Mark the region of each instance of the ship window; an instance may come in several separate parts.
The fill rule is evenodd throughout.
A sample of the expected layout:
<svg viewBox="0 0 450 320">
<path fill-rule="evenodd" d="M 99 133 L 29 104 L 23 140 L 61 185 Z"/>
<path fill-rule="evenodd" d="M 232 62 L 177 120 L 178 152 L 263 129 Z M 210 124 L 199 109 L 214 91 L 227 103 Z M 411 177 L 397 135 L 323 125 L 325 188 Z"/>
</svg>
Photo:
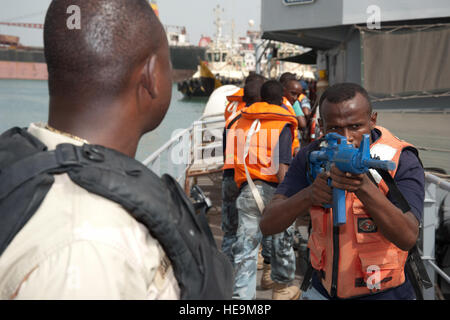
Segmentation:
<svg viewBox="0 0 450 320">
<path fill-rule="evenodd" d="M 214 55 L 214 61 L 216 62 L 220 62 L 220 52 L 215 52 Z"/>
<path fill-rule="evenodd" d="M 227 57 L 227 53 L 222 53 L 222 62 L 225 62 Z"/>
<path fill-rule="evenodd" d="M 211 53 L 207 53 L 207 60 L 210 62 L 214 61 L 212 59 L 212 54 Z"/>
</svg>

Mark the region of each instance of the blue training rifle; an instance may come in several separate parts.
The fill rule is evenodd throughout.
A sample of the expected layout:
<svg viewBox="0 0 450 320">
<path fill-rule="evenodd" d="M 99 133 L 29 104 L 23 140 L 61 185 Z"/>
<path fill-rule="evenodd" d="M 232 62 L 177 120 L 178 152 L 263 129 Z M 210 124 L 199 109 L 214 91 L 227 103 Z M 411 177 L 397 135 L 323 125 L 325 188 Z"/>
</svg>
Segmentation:
<svg viewBox="0 0 450 320">
<path fill-rule="evenodd" d="M 370 169 L 394 170 L 396 166 L 395 162 L 386 160 L 379 160 L 371 157 L 370 152 L 370 142 L 368 134 L 364 134 L 359 149 L 348 143 L 346 137 L 340 135 L 336 133 L 328 133 L 325 137 L 326 145 L 317 151 L 313 151 L 309 154 L 310 174 L 310 178 L 315 179 L 319 173 L 330 170 L 333 163 L 341 172 L 349 172 L 355 174 L 360 174 L 365 173 Z M 346 223 L 346 215 L 345 190 L 336 188 L 333 188 L 333 202 L 332 206 L 333 212 L 333 222 L 334 226 L 339 226 Z M 328 179 L 328 185 L 331 185 L 331 179 Z M 330 208 L 330 205 L 326 204 L 324 208 Z"/>
</svg>

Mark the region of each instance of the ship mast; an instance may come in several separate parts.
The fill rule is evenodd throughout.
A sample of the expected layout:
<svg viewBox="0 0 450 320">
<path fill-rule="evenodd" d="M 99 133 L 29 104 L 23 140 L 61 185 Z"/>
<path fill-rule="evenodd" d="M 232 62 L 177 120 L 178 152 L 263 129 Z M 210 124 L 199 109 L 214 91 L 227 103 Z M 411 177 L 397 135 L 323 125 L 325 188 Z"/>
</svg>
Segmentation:
<svg viewBox="0 0 450 320">
<path fill-rule="evenodd" d="M 218 47 L 219 47 L 222 37 L 222 28 L 223 22 L 220 17 L 222 11 L 223 13 L 225 9 L 221 8 L 220 7 L 219 3 L 216 8 L 214 8 L 215 17 L 215 21 L 214 23 L 216 27 L 215 41 L 215 45 Z"/>
</svg>

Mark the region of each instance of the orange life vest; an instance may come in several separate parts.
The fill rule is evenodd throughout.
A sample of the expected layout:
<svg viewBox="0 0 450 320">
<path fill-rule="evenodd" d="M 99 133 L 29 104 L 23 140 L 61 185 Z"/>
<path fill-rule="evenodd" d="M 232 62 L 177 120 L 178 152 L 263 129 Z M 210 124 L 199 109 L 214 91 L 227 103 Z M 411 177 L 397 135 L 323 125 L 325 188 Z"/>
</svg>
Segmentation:
<svg viewBox="0 0 450 320">
<path fill-rule="evenodd" d="M 297 126 L 297 119 L 288 111 L 282 107 L 277 105 L 272 105 L 265 102 L 257 102 L 241 111 L 241 117 L 237 122 L 235 129 L 235 135 L 236 139 L 235 143 L 234 156 L 235 180 L 239 188 L 247 179 L 245 167 L 247 167 L 251 179 L 264 181 L 278 183 L 277 173 L 279 164 L 272 161 L 272 153 L 278 143 L 281 132 L 286 125 L 290 124 L 292 136 L 294 136 L 294 131 Z M 248 156 L 245 156 L 244 152 L 246 141 L 248 141 Z"/>
<path fill-rule="evenodd" d="M 236 144 L 236 139 L 235 130 L 237 123 L 237 119 L 241 114 L 242 109 L 233 114 L 227 119 L 225 123 L 226 137 L 225 156 L 223 169 L 221 170 L 234 169 L 234 156 L 235 158 L 234 152 Z"/>
<path fill-rule="evenodd" d="M 311 142 L 315 140 L 316 139 L 316 135 L 317 117 L 317 111 L 311 119 L 310 136 L 310 140 Z"/>
<path fill-rule="evenodd" d="M 339 232 L 333 230 L 333 223 L 332 210 L 317 206 L 313 206 L 310 211 L 312 226 L 312 232 L 308 244 L 310 251 L 310 258 L 313 268 L 319 271 L 323 285 L 330 295 L 335 295 L 340 298 L 347 298 L 371 294 L 401 285 L 405 281 L 404 268 L 408 253 L 400 249 L 388 240 L 380 233 L 361 201 L 352 193 L 346 193 L 346 213 L 347 223 L 339 227 Z M 412 145 L 392 135 L 387 129 L 380 127 L 375 127 L 382 132 L 379 138 L 370 148 L 372 155 L 379 156 L 381 160 L 393 160 L 398 165 L 401 152 L 404 148 Z M 370 170 L 380 190 L 385 196 L 389 191 L 388 187 L 376 171 Z M 394 177 L 396 169 L 388 172 Z"/>
<path fill-rule="evenodd" d="M 302 100 L 306 97 L 306 95 L 302 93 L 298 96 L 297 100 L 300 102 L 300 107 L 301 105 Z"/>
<path fill-rule="evenodd" d="M 227 96 L 227 99 L 228 103 L 225 109 L 224 113 L 225 121 L 233 114 L 242 109 L 246 104 L 243 100 L 244 90 L 245 89 L 241 88 L 240 89 L 233 94 L 234 95 Z"/>
<path fill-rule="evenodd" d="M 297 123 L 297 126 L 294 131 L 292 150 L 294 155 L 295 150 L 300 148 L 300 144 L 299 133 L 297 129 L 298 125 Z M 296 114 L 291 104 L 287 98 L 285 97 L 283 97 L 283 105 L 287 108 L 290 113 L 296 117 Z"/>
</svg>

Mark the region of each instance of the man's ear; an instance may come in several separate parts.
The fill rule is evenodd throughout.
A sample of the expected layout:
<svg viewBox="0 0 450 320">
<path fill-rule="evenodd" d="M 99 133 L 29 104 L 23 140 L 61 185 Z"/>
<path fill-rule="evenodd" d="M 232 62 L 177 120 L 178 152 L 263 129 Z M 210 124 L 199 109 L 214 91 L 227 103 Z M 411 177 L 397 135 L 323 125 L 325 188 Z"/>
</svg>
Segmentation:
<svg viewBox="0 0 450 320">
<path fill-rule="evenodd" d="M 324 125 L 323 120 L 320 116 L 318 119 L 318 121 L 319 127 L 322 133 L 326 133 L 325 132 L 323 125 Z"/>
<path fill-rule="evenodd" d="M 156 63 L 157 58 L 156 55 L 151 55 L 147 60 L 141 72 L 141 84 L 143 88 L 144 88 L 153 99 L 157 98 L 158 94 L 158 92 L 156 84 L 156 79 L 155 75 Z"/>
<path fill-rule="evenodd" d="M 370 117 L 370 128 L 372 131 L 375 127 L 377 122 L 377 112 L 373 112 Z"/>
</svg>

